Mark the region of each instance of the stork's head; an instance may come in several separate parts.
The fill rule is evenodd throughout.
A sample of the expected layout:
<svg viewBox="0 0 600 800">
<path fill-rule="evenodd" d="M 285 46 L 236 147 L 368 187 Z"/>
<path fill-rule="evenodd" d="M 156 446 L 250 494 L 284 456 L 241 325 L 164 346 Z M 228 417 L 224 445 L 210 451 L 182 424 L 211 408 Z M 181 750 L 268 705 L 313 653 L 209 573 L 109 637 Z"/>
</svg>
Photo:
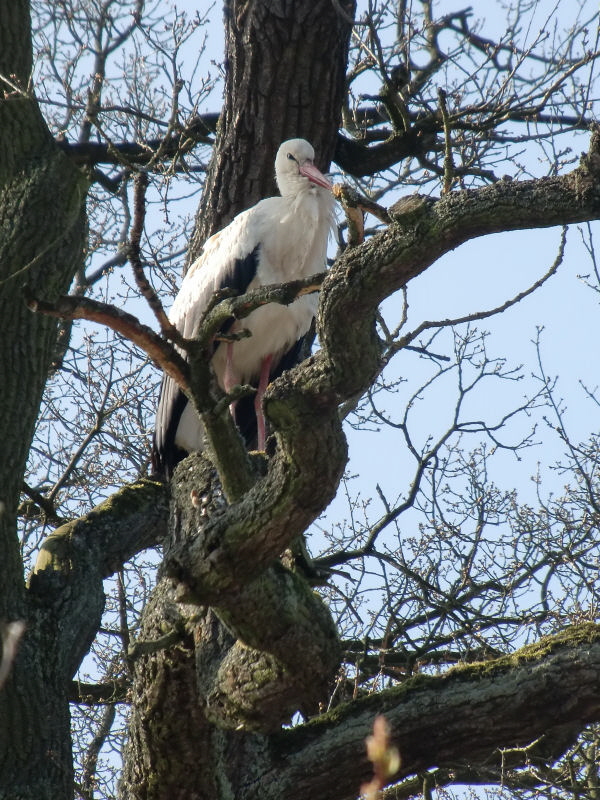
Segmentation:
<svg viewBox="0 0 600 800">
<path fill-rule="evenodd" d="M 314 150 L 308 141 L 301 139 L 291 139 L 283 143 L 278 150 L 275 162 L 276 180 L 282 196 L 296 195 L 301 191 L 313 185 L 319 186 L 329 190 L 332 188 L 330 183 L 314 164 Z"/>
</svg>

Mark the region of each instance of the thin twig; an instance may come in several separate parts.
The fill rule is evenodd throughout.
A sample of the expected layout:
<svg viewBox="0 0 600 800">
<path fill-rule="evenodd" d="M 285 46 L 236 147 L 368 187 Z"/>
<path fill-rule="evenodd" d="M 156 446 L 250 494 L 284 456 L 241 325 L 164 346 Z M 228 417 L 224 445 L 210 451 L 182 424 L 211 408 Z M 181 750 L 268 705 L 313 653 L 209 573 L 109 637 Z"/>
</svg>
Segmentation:
<svg viewBox="0 0 600 800">
<path fill-rule="evenodd" d="M 444 176 L 442 194 L 446 194 L 450 192 L 455 178 L 455 167 L 453 159 L 451 141 L 451 127 L 446 102 L 446 93 L 442 88 L 438 88 L 438 93 L 440 109 L 442 117 L 445 140 L 444 163 Z"/>
<path fill-rule="evenodd" d="M 558 254 L 548 271 L 529 287 L 501 305 L 495 308 L 463 316 L 458 318 L 433 321 L 424 321 L 417 328 L 400 339 L 390 350 L 394 352 L 404 348 L 425 330 L 432 328 L 452 327 L 470 322 L 479 321 L 502 313 L 528 296 L 538 289 L 551 277 L 555 274 L 563 260 L 566 241 L 567 228 L 565 226 L 562 230 Z"/>
<path fill-rule="evenodd" d="M 183 337 L 177 329 L 169 320 L 161 302 L 156 292 L 147 279 L 143 267 L 141 257 L 141 237 L 144 229 L 145 213 L 145 199 L 148 182 L 148 172 L 138 172 L 134 180 L 134 208 L 133 221 L 130 232 L 128 248 L 128 256 L 138 288 L 147 301 L 155 316 L 164 335 L 179 345 L 183 347 Z"/>
</svg>

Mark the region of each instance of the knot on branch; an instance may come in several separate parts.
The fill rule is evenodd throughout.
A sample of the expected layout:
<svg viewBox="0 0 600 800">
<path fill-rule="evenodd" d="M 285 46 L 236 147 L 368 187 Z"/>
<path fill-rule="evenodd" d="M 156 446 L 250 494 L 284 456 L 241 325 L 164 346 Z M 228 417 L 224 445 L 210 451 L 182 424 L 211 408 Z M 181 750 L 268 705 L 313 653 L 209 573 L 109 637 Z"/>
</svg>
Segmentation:
<svg viewBox="0 0 600 800">
<path fill-rule="evenodd" d="M 412 225 L 424 217 L 435 202 L 433 198 L 416 193 L 401 198 L 389 208 L 389 214 L 393 221 L 402 225 Z"/>
<path fill-rule="evenodd" d="M 364 241 L 364 218 L 366 213 L 370 213 L 385 224 L 389 224 L 390 220 L 387 210 L 375 202 L 361 194 L 348 184 L 334 184 L 332 191 L 334 196 L 341 204 L 345 212 L 348 226 L 348 246 L 352 247 Z"/>
</svg>

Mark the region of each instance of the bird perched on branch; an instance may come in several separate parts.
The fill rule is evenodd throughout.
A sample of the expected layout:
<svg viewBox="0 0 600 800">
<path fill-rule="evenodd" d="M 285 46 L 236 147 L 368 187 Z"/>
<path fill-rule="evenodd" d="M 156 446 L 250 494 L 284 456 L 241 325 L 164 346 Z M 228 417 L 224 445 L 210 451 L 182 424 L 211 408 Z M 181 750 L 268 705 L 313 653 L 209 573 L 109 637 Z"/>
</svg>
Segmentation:
<svg viewBox="0 0 600 800">
<path fill-rule="evenodd" d="M 334 221 L 333 212 L 334 201 L 330 183 L 314 164 L 314 149 L 304 139 L 292 139 L 280 145 L 275 162 L 276 180 L 281 196 L 265 199 L 235 217 L 230 224 L 207 240 L 200 255 L 187 272 L 169 315 L 171 321 L 184 337 L 191 338 L 195 335 L 200 321 L 216 291 L 229 288 L 240 294 L 258 287 L 304 278 L 325 270 L 328 237 Z M 211 363 L 221 388 L 228 393 L 235 385 L 249 383 L 257 387 L 253 411 L 243 399 L 231 407 L 234 417 L 249 446 L 257 439 L 257 447 L 263 450 L 265 442 L 265 423 L 262 408 L 263 394 L 269 382 L 298 361 L 303 339 L 309 330 L 317 308 L 317 295 L 309 294 L 298 298 L 288 306 L 272 303 L 259 307 L 242 320 L 234 321 L 222 333 L 232 334 L 246 329 L 251 335 L 232 342 L 215 342 Z M 204 436 L 202 423 L 186 396 L 166 374 L 160 392 L 153 449 L 153 464 L 156 471 L 169 475 L 177 462 L 190 452 L 202 449 Z"/>
</svg>

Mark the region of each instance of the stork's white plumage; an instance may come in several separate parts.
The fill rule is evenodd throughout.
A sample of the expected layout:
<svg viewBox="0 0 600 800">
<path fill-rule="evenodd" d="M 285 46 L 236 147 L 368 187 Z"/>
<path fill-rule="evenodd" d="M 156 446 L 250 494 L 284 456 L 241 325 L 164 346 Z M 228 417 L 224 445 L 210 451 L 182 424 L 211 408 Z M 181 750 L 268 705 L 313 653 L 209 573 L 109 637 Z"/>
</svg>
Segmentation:
<svg viewBox="0 0 600 800">
<path fill-rule="evenodd" d="M 327 243 L 333 222 L 333 199 L 329 182 L 314 165 L 314 149 L 303 138 L 285 141 L 279 148 L 275 162 L 276 179 L 281 196 L 265 199 L 239 215 L 225 228 L 208 239 L 201 254 L 188 271 L 169 315 L 170 320 L 186 338 L 193 337 L 206 308 L 215 291 L 228 287 L 240 293 L 262 286 L 308 277 L 325 269 Z M 264 447 L 264 420 L 262 414 L 262 396 L 268 381 L 296 362 L 300 346 L 316 312 L 317 298 L 314 294 L 298 298 L 290 305 L 269 304 L 253 311 L 248 317 L 231 325 L 227 333 L 247 329 L 252 335 L 231 344 L 217 344 L 211 362 L 220 386 L 227 391 L 237 384 L 250 383 L 258 386 L 255 403 L 259 448 Z M 203 449 L 203 426 L 191 404 L 170 377 L 164 376 L 157 412 L 153 459 L 156 471 L 169 474 L 176 463 L 187 453 Z M 240 416 L 240 406 L 235 409 L 236 418 Z M 251 436 L 243 430 L 248 441 Z"/>
</svg>

